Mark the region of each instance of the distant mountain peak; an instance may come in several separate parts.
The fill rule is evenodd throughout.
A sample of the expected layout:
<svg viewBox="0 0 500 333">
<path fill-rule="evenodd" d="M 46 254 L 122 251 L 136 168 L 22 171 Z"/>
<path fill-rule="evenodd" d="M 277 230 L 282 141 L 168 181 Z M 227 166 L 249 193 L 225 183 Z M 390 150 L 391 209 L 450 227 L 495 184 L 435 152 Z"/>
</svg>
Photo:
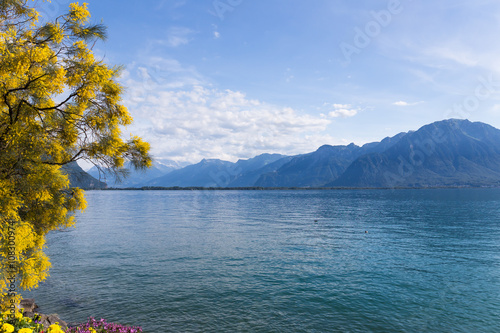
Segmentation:
<svg viewBox="0 0 500 333">
<path fill-rule="evenodd" d="M 218 159 L 207 159 L 203 158 L 198 164 L 221 164 L 230 163 L 232 162 L 225 161 Z"/>
<path fill-rule="evenodd" d="M 473 123 L 468 119 L 450 118 L 449 119 L 445 119 L 440 121 L 434 122 L 437 124 L 441 123 L 456 124 L 468 124 Z"/>
<path fill-rule="evenodd" d="M 348 144 L 350 145 L 330 145 L 326 144 L 319 147 L 316 151 L 316 152 L 332 150 L 341 150 L 348 149 L 359 148 L 356 144 L 352 143 Z"/>
<path fill-rule="evenodd" d="M 500 186 L 500 130 L 480 122 L 472 122 L 466 119 L 447 119 L 422 126 L 416 131 L 410 131 L 391 147 L 374 155 L 364 155 L 355 160 L 338 179 L 326 186 L 368 187 L 427 187 L 450 186 Z"/>
</svg>

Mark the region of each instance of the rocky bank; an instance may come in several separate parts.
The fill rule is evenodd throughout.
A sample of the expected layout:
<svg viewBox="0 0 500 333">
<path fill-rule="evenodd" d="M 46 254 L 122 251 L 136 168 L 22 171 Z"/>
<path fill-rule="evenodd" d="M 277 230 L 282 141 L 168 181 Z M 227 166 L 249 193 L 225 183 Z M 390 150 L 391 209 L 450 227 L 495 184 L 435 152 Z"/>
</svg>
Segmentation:
<svg viewBox="0 0 500 333">
<path fill-rule="evenodd" d="M 61 328 L 65 330 L 68 328 L 68 324 L 65 321 L 61 320 L 57 314 L 42 314 L 37 311 L 38 307 L 34 299 L 22 299 L 19 307 L 23 308 L 23 314 L 25 317 L 34 318 L 35 314 L 39 314 L 41 318 L 41 322 L 45 329 L 51 325 L 57 322 Z"/>
</svg>

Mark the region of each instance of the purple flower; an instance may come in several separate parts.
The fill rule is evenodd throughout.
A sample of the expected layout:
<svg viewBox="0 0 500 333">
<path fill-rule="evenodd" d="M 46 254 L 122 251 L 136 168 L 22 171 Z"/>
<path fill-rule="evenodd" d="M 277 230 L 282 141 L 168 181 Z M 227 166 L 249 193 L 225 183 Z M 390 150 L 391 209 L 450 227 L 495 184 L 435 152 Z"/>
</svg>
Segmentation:
<svg viewBox="0 0 500 333">
<path fill-rule="evenodd" d="M 79 326 L 68 329 L 68 333 L 92 333 L 91 328 L 95 330 L 98 333 L 142 333 L 142 328 L 133 326 L 129 327 L 118 324 L 112 323 L 107 323 L 103 318 L 98 321 L 94 319 L 96 318 L 90 317 L 87 323 L 81 324 Z"/>
</svg>

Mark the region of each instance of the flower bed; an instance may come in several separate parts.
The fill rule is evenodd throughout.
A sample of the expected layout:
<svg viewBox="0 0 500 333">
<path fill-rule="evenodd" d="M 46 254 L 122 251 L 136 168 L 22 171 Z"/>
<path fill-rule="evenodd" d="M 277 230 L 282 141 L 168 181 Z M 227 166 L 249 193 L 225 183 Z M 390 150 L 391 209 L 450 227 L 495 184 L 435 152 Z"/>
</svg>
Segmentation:
<svg viewBox="0 0 500 333">
<path fill-rule="evenodd" d="M 142 327 L 130 327 L 112 323 L 108 323 L 103 319 L 96 321 L 93 317 L 89 318 L 87 323 L 81 324 L 75 327 L 68 328 L 67 330 L 63 330 L 57 323 L 50 325 L 48 328 L 44 328 L 40 321 L 40 316 L 36 314 L 33 319 L 23 316 L 21 311 L 15 313 L 15 317 L 10 316 L 9 312 L 2 313 L 0 320 L 0 333 L 142 333 Z"/>
<path fill-rule="evenodd" d="M 89 318 L 87 323 L 74 327 L 69 328 L 66 332 L 69 333 L 130 333 L 142 333 L 142 328 L 138 327 L 129 327 L 118 324 L 112 323 L 108 323 L 103 319 L 97 321 L 93 317 Z"/>
<path fill-rule="evenodd" d="M 35 319 L 32 319 L 28 317 L 24 317 L 21 311 L 16 312 L 13 317 L 9 311 L 2 313 L 0 320 L 0 333 L 39 333 L 43 332 L 44 327 L 40 322 Z M 51 330 L 46 332 L 56 333 L 58 332 L 55 327 L 49 328 Z"/>
</svg>

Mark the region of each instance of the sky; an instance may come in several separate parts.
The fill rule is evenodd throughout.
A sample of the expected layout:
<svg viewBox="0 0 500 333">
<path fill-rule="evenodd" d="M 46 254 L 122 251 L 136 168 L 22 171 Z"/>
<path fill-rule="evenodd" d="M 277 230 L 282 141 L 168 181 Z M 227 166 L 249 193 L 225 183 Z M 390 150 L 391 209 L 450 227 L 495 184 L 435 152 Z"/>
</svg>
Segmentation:
<svg viewBox="0 0 500 333">
<path fill-rule="evenodd" d="M 122 101 L 134 118 L 134 124 L 123 130 L 142 137 L 151 144 L 154 158 L 196 163 L 205 158 L 216 158 L 231 161 L 250 158 L 263 153 L 300 154 L 313 151 L 322 145 L 345 145 L 353 142 L 359 145 L 418 128 L 432 122 L 450 118 L 457 118 L 485 122 L 500 129 L 500 1 L 496 0 L 308 0 L 120 0 L 87 0 L 93 23 L 102 23 L 108 27 L 108 40 L 93 47 L 94 53 L 110 65 L 123 65 L 125 69 L 119 82 L 126 87 Z M 49 4 L 37 0 L 36 6 L 46 21 L 66 12 L 71 0 L 52 0 Z"/>
</svg>

